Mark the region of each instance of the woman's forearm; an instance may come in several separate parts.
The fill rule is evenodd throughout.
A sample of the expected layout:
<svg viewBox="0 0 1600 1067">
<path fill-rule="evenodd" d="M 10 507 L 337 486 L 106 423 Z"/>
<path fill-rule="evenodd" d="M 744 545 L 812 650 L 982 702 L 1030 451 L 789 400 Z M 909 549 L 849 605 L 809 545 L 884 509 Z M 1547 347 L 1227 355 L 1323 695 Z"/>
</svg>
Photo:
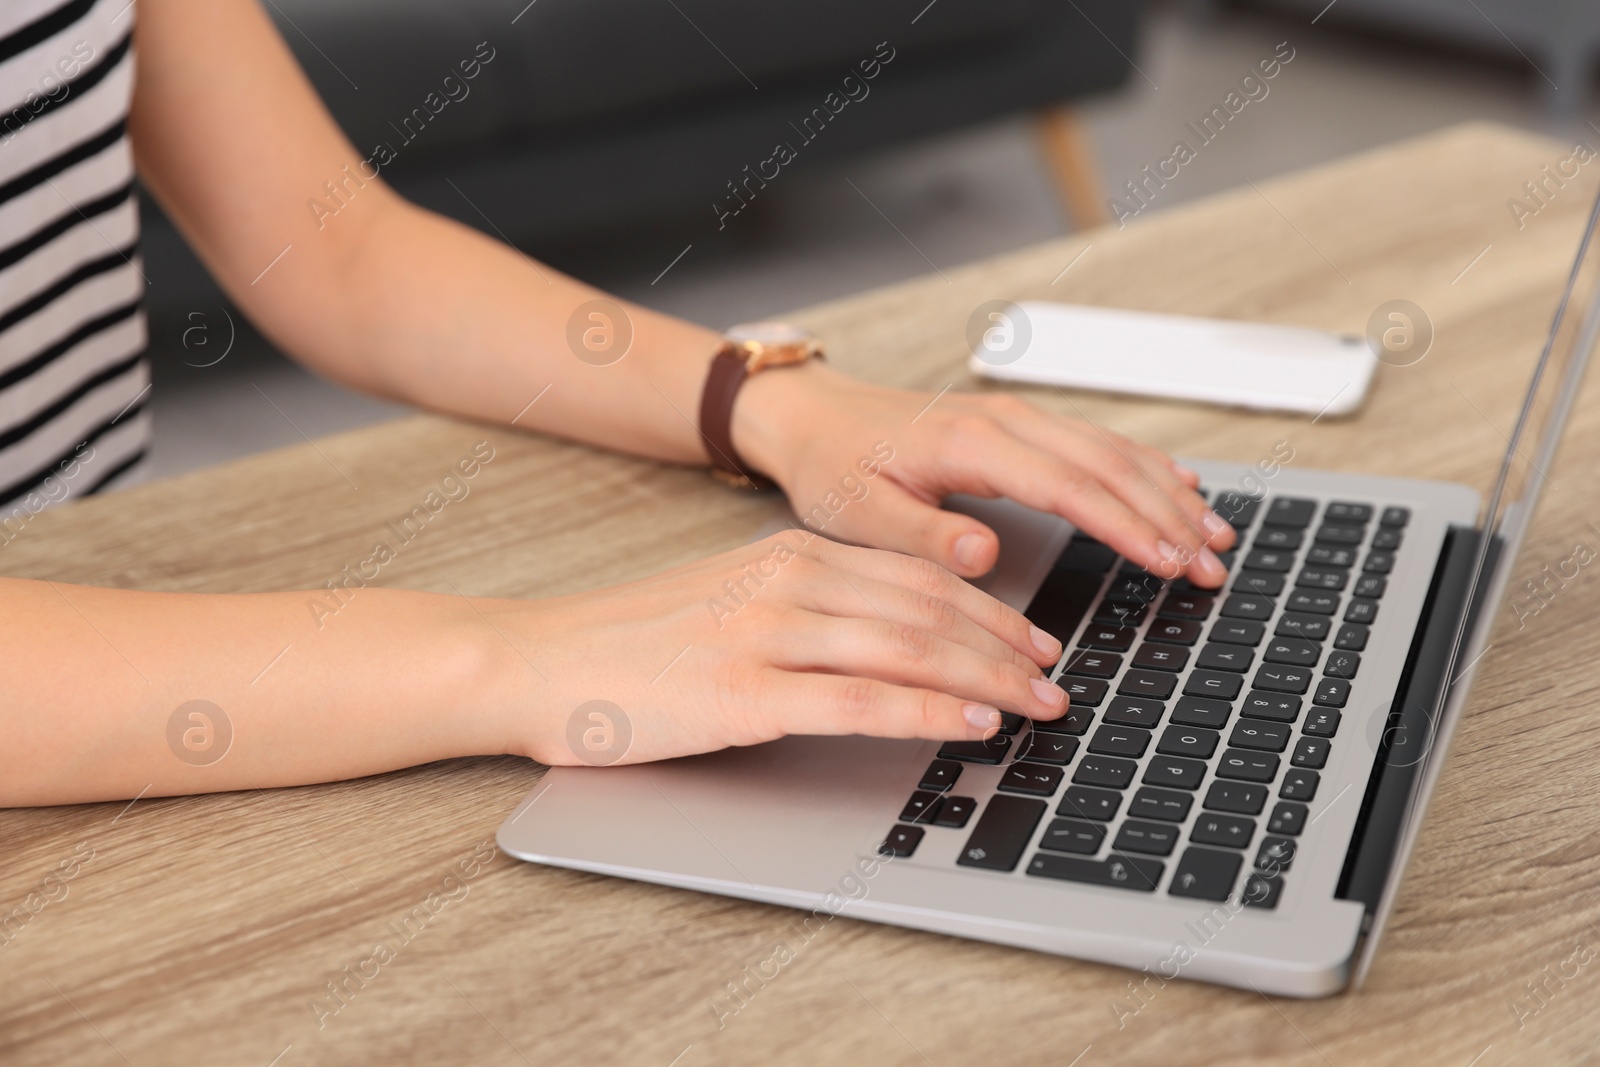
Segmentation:
<svg viewBox="0 0 1600 1067">
<path fill-rule="evenodd" d="M 117 590 L 0 578 L 0 692 L 5 692 L 7 741 L 0 749 L 0 806 L 50 804 L 289 785 L 349 778 L 449 757 L 509 751 L 508 717 L 538 701 L 536 672 L 468 599 L 398 590 L 362 588 L 334 615 L 313 616 L 306 592 L 236 595 L 195 595 Z"/>
</svg>

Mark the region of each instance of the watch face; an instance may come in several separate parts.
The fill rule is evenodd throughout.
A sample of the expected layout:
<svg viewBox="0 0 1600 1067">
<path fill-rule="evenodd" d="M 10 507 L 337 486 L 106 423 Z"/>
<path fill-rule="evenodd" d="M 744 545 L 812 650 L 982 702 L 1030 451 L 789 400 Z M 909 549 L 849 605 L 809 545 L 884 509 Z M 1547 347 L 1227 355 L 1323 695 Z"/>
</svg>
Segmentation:
<svg viewBox="0 0 1600 1067">
<path fill-rule="evenodd" d="M 724 335 L 735 342 L 752 342 L 766 346 L 803 344 L 814 340 L 815 336 L 812 332 L 802 327 L 782 322 L 765 321 L 740 324 L 730 327 Z"/>
</svg>

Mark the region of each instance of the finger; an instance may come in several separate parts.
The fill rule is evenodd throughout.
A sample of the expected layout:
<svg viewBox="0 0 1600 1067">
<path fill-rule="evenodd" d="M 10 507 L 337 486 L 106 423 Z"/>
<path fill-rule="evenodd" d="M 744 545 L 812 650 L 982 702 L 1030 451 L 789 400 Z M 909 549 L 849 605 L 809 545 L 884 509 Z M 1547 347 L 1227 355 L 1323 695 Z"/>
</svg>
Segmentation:
<svg viewBox="0 0 1600 1067">
<path fill-rule="evenodd" d="M 839 533 L 859 540 L 857 533 L 870 531 L 871 541 L 876 547 L 912 555 L 935 562 L 958 575 L 976 577 L 989 572 L 998 560 L 999 540 L 993 530 L 975 518 L 939 508 L 937 502 L 920 499 L 898 483 L 884 479 L 853 513 L 841 517 Z"/>
<path fill-rule="evenodd" d="M 795 590 L 795 602 L 802 607 L 822 615 L 846 618 L 878 618 L 895 625 L 923 630 L 970 648 L 984 656 L 1016 665 L 1032 676 L 1041 675 L 1040 665 L 964 614 L 952 601 L 897 584 L 823 565 L 815 578 Z"/>
<path fill-rule="evenodd" d="M 780 644 L 766 653 L 768 663 L 792 670 L 821 670 L 941 691 L 1035 718 L 1056 719 L 1066 711 L 1066 691 L 1040 678 L 1037 669 L 983 655 L 973 649 L 916 627 L 896 625 L 881 618 L 847 618 L 800 611 L 786 621 Z"/>
<path fill-rule="evenodd" d="M 1191 524 L 1197 528 L 1214 551 L 1224 551 L 1236 544 L 1237 536 L 1232 526 L 1210 508 L 1197 489 L 1199 474 L 1179 464 L 1164 452 L 1133 440 L 1117 432 L 1096 427 L 1110 441 L 1132 458 L 1175 502 Z"/>
<path fill-rule="evenodd" d="M 878 680 L 828 674 L 765 669 L 759 684 L 764 708 L 784 734 L 823 735 L 861 734 L 894 738 L 923 738 L 939 740 L 979 740 L 996 734 L 1000 723 L 998 708 L 927 688 L 903 686 Z"/>
<path fill-rule="evenodd" d="M 840 544 L 817 537 L 806 549 L 817 561 L 850 573 L 891 584 L 953 604 L 961 613 L 1040 666 L 1054 665 L 1063 650 L 1059 640 L 1030 623 L 1022 613 L 963 580 L 937 562 L 898 552 Z M 909 496 L 900 486 L 888 486 L 896 495 Z M 938 516 L 953 514 L 929 507 Z M 978 528 L 995 537 L 984 525 L 976 524 Z"/>
<path fill-rule="evenodd" d="M 1087 469 L 1119 499 L 1157 528 L 1165 541 L 1177 549 L 1156 573 L 1165 578 L 1175 578 L 1186 571 L 1192 579 L 1208 584 L 1219 584 L 1227 575 L 1207 543 L 1214 538 L 1232 544 L 1232 529 L 1209 509 L 1199 495 L 1182 483 L 1165 462 L 1155 459 L 1150 449 L 1086 423 L 1066 422 L 1038 410 L 1008 421 L 1005 429 L 1026 441 Z"/>
</svg>

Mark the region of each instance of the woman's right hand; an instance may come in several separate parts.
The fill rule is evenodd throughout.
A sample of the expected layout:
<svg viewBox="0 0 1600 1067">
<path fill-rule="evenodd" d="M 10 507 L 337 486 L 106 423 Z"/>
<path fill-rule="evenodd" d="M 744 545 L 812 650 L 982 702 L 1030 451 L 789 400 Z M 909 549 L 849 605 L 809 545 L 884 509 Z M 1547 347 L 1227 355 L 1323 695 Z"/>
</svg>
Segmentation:
<svg viewBox="0 0 1600 1067">
<path fill-rule="evenodd" d="M 903 738 L 978 739 L 994 733 L 1002 710 L 1040 719 L 1056 719 L 1067 710 L 1066 692 L 1043 677 L 1060 655 L 1061 645 L 1014 610 L 934 563 L 889 551 L 845 546 L 797 528 L 720 555 L 622 586 L 543 601 L 474 601 L 525 663 L 510 658 L 503 727 L 507 750 L 553 765 L 641 762 L 769 741 L 790 734 L 864 734 Z"/>
</svg>

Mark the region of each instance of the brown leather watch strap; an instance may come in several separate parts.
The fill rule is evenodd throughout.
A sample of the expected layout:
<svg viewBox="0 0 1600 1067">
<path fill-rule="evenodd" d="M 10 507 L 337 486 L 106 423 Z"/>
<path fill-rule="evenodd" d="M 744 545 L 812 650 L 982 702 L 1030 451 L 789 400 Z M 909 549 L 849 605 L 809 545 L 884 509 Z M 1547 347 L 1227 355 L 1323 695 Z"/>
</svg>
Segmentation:
<svg viewBox="0 0 1600 1067">
<path fill-rule="evenodd" d="M 726 480 L 756 488 L 768 488 L 775 483 L 750 469 L 738 454 L 731 437 L 731 424 L 734 401 L 748 376 L 746 361 L 732 342 L 723 345 L 712 358 L 702 394 L 699 417 L 699 426 L 713 469 L 722 473 Z"/>
</svg>

